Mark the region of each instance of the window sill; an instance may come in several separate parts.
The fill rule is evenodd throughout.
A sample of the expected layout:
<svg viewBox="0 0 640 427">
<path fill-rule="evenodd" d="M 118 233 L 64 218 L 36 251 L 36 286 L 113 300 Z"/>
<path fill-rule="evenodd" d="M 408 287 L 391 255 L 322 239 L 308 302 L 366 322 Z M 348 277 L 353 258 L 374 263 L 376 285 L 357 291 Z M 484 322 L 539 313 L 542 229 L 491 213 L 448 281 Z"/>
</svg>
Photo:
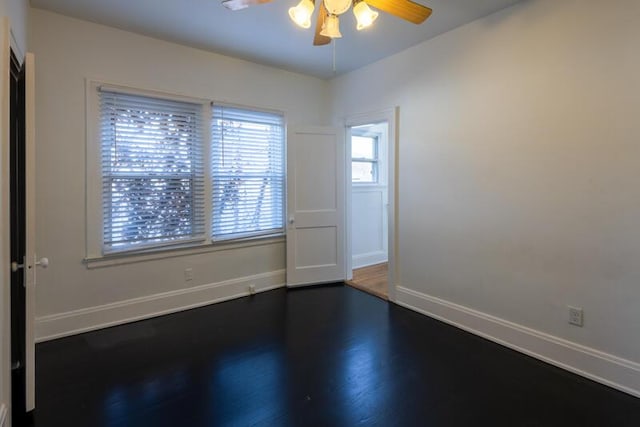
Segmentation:
<svg viewBox="0 0 640 427">
<path fill-rule="evenodd" d="M 209 243 L 202 243 L 153 249 L 137 252 L 131 252 L 93 257 L 88 257 L 82 260 L 88 269 L 93 269 L 127 264 L 193 255 L 252 247 L 261 246 L 265 246 L 284 243 L 286 239 L 284 234 L 282 235 L 276 235 L 255 237 L 238 240 Z"/>
</svg>

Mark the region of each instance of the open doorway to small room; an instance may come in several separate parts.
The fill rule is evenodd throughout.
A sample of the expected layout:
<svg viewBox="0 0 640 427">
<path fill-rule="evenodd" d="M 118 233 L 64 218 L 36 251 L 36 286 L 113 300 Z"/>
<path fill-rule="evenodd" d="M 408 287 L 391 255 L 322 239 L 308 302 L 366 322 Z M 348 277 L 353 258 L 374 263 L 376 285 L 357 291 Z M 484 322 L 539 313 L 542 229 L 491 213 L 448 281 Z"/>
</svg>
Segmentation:
<svg viewBox="0 0 640 427">
<path fill-rule="evenodd" d="M 350 197 L 348 217 L 350 233 L 350 258 L 352 275 L 347 283 L 359 289 L 385 299 L 389 297 L 389 172 L 389 122 L 385 120 L 351 125 L 347 128 L 347 147 L 350 154 L 350 181 L 348 182 Z"/>
</svg>

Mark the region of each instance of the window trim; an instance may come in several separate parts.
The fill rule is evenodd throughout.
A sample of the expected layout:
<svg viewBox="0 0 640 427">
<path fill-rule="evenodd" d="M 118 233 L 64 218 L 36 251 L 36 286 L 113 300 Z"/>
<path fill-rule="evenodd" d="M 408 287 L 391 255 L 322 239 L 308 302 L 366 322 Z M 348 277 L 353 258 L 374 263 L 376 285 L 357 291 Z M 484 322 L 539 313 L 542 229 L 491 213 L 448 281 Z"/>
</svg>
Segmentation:
<svg viewBox="0 0 640 427">
<path fill-rule="evenodd" d="M 95 257 L 85 257 L 82 261 L 88 269 L 92 269 L 113 266 L 129 264 L 184 256 L 188 256 L 230 250 L 284 244 L 286 238 L 284 234 L 276 235 L 262 236 L 249 238 L 206 243 L 188 244 L 176 246 L 157 248 L 151 248 L 144 250 L 114 253 Z"/>
<path fill-rule="evenodd" d="M 286 213 L 287 139 L 287 112 L 283 109 L 269 108 L 239 104 L 153 89 L 143 89 L 129 85 L 114 83 L 98 79 L 85 78 L 85 185 L 85 256 L 82 261 L 89 269 L 166 258 L 240 248 L 276 244 L 286 239 L 286 226 L 281 233 L 271 233 L 220 240 L 212 240 L 211 227 L 213 219 L 212 200 L 211 142 L 212 104 L 229 106 L 249 110 L 269 112 L 282 115 L 284 138 L 284 183 L 283 218 Z M 202 108 L 202 147 L 204 183 L 204 202 L 205 234 L 203 239 L 163 244 L 156 246 L 104 253 L 103 248 L 102 176 L 101 167 L 100 120 L 100 103 L 98 91 L 99 87 L 128 94 L 156 97 L 172 100 L 200 104 Z"/>
</svg>

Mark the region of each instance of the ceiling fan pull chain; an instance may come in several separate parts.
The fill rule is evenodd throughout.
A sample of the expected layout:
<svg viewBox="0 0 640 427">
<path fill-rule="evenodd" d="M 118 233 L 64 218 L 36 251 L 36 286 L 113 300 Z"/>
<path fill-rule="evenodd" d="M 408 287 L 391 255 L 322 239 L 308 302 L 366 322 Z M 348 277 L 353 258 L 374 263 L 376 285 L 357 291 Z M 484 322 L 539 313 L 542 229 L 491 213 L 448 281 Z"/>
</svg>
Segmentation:
<svg viewBox="0 0 640 427">
<path fill-rule="evenodd" d="M 333 69 L 332 67 L 334 75 L 336 72 L 336 40 L 334 37 L 332 40 L 333 61 L 332 63 Z"/>
</svg>

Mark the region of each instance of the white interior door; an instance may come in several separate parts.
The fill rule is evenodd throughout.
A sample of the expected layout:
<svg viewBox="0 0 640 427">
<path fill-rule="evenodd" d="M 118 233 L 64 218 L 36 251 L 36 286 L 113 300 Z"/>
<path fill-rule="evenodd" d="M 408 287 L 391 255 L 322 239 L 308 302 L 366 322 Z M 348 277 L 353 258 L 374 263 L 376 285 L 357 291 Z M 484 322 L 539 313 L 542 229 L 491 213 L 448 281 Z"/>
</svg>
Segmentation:
<svg viewBox="0 0 640 427">
<path fill-rule="evenodd" d="M 25 159 L 26 180 L 25 184 L 26 196 L 26 256 L 27 260 L 26 279 L 26 305 L 25 309 L 26 319 L 25 327 L 26 339 L 25 363 L 26 383 L 26 408 L 28 412 L 35 408 L 35 336 L 34 332 L 35 320 L 35 302 L 36 270 L 38 266 L 45 267 L 49 264 L 47 259 L 37 260 L 36 247 L 36 237 L 35 214 L 36 204 L 35 195 L 35 80 L 34 57 L 33 53 L 26 53 L 25 58 Z"/>
<path fill-rule="evenodd" d="M 320 127 L 291 128 L 287 140 L 288 176 L 287 205 L 288 214 L 287 235 L 287 286 L 291 287 L 303 285 L 341 281 L 345 279 L 345 160 L 344 133 L 341 129 Z"/>
</svg>

